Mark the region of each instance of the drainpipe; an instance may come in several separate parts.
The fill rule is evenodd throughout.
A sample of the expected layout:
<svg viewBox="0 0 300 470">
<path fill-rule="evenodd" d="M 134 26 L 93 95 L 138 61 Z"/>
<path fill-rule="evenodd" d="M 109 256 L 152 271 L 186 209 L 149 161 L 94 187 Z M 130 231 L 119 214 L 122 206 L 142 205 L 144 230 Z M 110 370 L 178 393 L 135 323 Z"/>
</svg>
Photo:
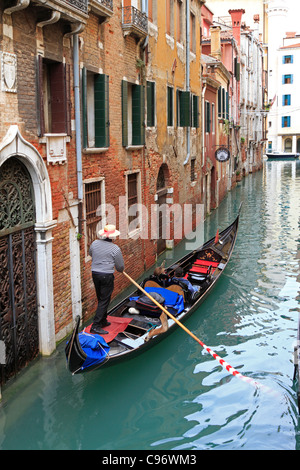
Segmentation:
<svg viewBox="0 0 300 470">
<path fill-rule="evenodd" d="M 30 0 L 19 0 L 17 4 L 17 5 L 14 6 L 9 8 L 6 8 L 4 11 L 5 14 L 9 14 L 9 15 L 16 11 L 18 11 L 24 9 L 28 7 L 30 3 Z"/>
<path fill-rule="evenodd" d="M 73 37 L 73 56 L 74 68 L 74 87 L 75 109 L 75 120 L 76 142 L 76 152 L 77 174 L 78 193 L 79 207 L 79 214 L 78 229 L 79 233 L 82 233 L 82 227 L 81 229 L 82 219 L 82 211 L 83 191 L 82 168 L 82 155 L 81 150 L 82 146 L 81 137 L 81 124 L 80 101 L 80 90 L 79 67 L 79 37 L 77 33 Z"/>
<path fill-rule="evenodd" d="M 205 95 L 207 86 L 206 83 L 202 91 L 202 132 L 202 160 L 201 164 L 202 168 L 204 166 L 205 158 L 205 118 L 204 120 L 205 112 Z"/>
<path fill-rule="evenodd" d="M 190 0 L 186 0 L 186 91 L 190 91 Z M 187 129 L 186 133 L 187 143 L 187 154 L 186 158 L 184 162 L 184 166 L 188 163 L 190 156 L 190 126 L 188 126 Z"/>
</svg>

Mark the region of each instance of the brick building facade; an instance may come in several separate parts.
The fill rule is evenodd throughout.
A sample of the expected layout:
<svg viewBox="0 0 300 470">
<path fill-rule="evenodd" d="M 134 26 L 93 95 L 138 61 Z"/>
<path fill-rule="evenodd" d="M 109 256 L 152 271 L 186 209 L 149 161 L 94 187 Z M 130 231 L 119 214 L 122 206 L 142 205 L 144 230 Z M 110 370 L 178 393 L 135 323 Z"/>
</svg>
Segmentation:
<svg viewBox="0 0 300 470">
<path fill-rule="evenodd" d="M 183 210 L 185 204 L 191 205 L 194 216 L 190 231 L 197 225 L 195 206 L 203 201 L 201 165 L 201 94 L 200 36 L 201 2 L 175 2 L 175 9 L 167 2 L 166 14 L 158 15 L 158 2 L 154 0 L 147 2 L 107 0 L 51 0 L 47 2 L 36 0 L 17 0 L 3 3 L 0 9 L 1 86 L 0 163 L 1 222 L 0 227 L 1 289 L 1 338 L 7 345 L 8 364 L 1 368 L 1 384 L 15 373 L 15 354 L 24 356 L 20 368 L 38 353 L 51 354 L 59 341 L 69 333 L 77 314 L 85 321 L 93 316 L 96 304 L 88 247 L 104 223 L 116 223 L 121 232 L 118 242 L 124 255 L 126 271 L 135 279 L 155 263 L 158 254 L 184 237 L 183 222 L 174 209 Z M 121 274 L 116 274 L 114 295 L 128 286 Z M 171 212 L 156 213 L 162 203 L 171 208 Z M 11 332 L 14 327 L 18 333 L 16 339 Z M 37 339 L 33 345 L 28 337 Z M 16 344 L 22 345 L 16 353 Z"/>
</svg>

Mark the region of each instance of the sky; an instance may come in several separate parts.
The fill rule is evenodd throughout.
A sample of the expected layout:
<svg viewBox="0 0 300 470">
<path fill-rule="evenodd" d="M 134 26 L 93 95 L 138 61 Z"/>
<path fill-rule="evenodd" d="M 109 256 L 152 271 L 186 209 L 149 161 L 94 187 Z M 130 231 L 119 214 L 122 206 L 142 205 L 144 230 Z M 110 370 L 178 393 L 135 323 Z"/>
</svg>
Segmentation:
<svg viewBox="0 0 300 470">
<path fill-rule="evenodd" d="M 300 1 L 298 0 L 286 0 L 286 3 L 289 8 L 288 19 L 289 17 L 288 21 L 289 31 L 293 31 L 298 32 L 300 33 Z"/>
</svg>

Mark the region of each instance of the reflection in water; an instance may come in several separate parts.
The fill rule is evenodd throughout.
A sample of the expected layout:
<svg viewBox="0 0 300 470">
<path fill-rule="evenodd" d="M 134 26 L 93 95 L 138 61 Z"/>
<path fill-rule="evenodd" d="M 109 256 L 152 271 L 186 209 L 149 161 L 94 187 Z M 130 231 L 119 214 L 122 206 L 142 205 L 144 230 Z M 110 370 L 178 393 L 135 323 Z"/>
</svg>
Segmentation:
<svg viewBox="0 0 300 470">
<path fill-rule="evenodd" d="M 205 239 L 212 237 L 218 228 L 225 228 L 236 216 L 241 200 L 243 204 L 237 243 L 230 263 L 214 291 L 187 323 L 187 327 L 224 359 L 243 374 L 256 380 L 278 393 L 275 398 L 262 390 L 258 390 L 227 373 L 218 363 L 184 332 L 179 330 L 154 349 L 129 362 L 82 376 L 71 377 L 66 370 L 62 344 L 54 357 L 39 360 L 25 371 L 18 379 L 4 390 L 4 399 L 0 409 L 0 449 L 144 449 L 154 451 L 172 449 L 185 450 L 210 449 L 300 449 L 298 415 L 293 377 L 293 349 L 297 334 L 300 293 L 300 162 L 266 162 L 264 171 L 248 177 L 229 194 L 220 206 L 206 221 L 203 230 Z M 175 251 L 167 253 L 167 264 L 182 256 L 186 250 L 183 242 Z"/>
</svg>

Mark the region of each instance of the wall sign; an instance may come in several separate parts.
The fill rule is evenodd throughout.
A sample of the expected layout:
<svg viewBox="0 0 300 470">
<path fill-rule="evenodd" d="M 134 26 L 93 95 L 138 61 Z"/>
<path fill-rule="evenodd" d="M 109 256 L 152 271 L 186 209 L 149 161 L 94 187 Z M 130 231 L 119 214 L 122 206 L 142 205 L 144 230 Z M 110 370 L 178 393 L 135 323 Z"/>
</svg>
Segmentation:
<svg viewBox="0 0 300 470">
<path fill-rule="evenodd" d="M 225 162 L 229 160 L 230 158 L 230 153 L 229 149 L 228 149 L 224 147 L 220 147 L 220 148 L 216 150 L 215 155 L 217 161 L 221 162 Z"/>
</svg>

